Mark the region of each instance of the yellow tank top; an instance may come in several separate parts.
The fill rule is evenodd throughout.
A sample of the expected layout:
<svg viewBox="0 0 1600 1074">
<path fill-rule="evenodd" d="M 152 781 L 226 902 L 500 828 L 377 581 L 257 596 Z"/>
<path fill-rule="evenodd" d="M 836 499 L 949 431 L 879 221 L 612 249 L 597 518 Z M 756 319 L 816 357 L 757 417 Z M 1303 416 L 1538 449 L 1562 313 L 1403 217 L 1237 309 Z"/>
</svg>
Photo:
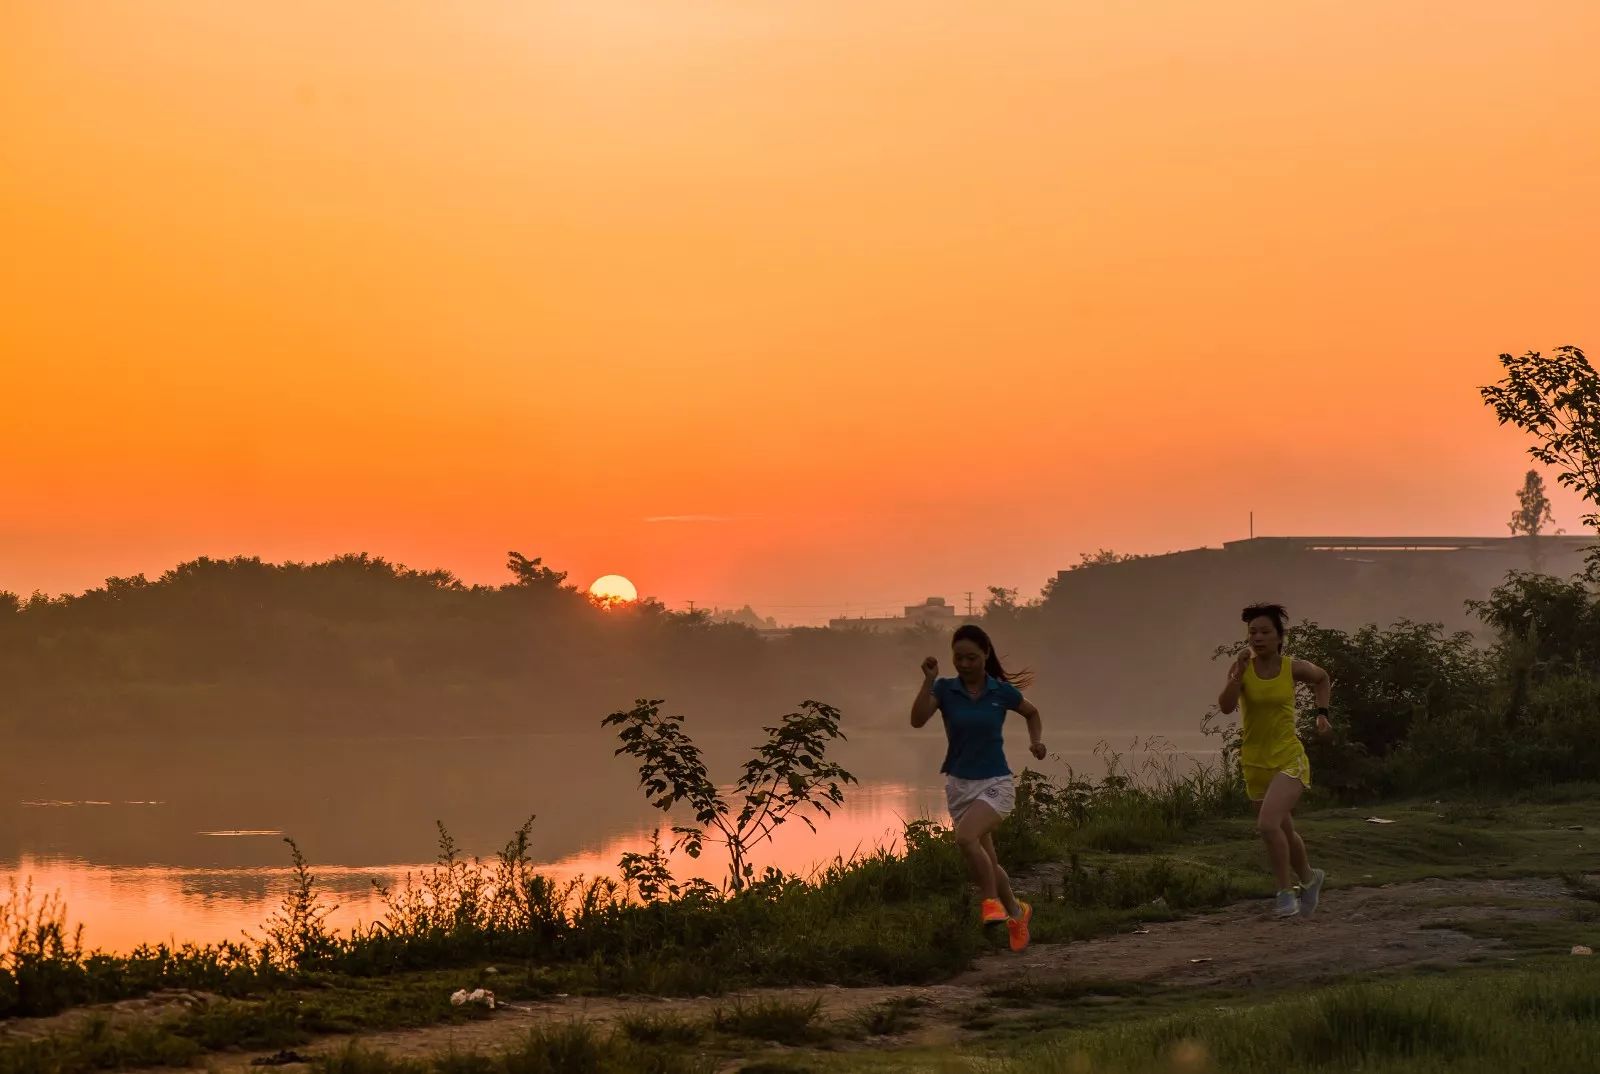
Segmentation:
<svg viewBox="0 0 1600 1074">
<path fill-rule="evenodd" d="M 1291 658 L 1284 654 L 1277 676 L 1264 680 L 1256 674 L 1254 658 L 1247 663 L 1242 679 L 1241 706 L 1241 763 L 1250 766 L 1277 767 L 1290 762 L 1303 749 L 1296 733 L 1295 689 Z"/>
</svg>

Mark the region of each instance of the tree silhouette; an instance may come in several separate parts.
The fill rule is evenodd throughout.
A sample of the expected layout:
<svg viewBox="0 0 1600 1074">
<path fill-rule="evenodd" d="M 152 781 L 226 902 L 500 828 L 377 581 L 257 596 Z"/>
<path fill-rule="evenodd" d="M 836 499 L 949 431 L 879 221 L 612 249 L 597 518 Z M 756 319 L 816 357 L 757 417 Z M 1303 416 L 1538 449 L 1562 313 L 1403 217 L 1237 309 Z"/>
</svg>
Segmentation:
<svg viewBox="0 0 1600 1074">
<path fill-rule="evenodd" d="M 526 587 L 550 589 L 560 588 L 567 576 L 567 572 L 558 572 L 542 565 L 542 557 L 531 558 L 511 550 L 506 566 L 516 579 L 514 585 Z"/>
<path fill-rule="evenodd" d="M 1534 469 L 1526 472 L 1524 485 L 1518 492 L 1519 507 L 1511 516 L 1508 526 L 1512 536 L 1539 537 L 1547 524 L 1555 522 L 1542 476 Z"/>
<path fill-rule="evenodd" d="M 1497 383 L 1479 388 L 1483 398 L 1494 410 L 1500 425 L 1511 424 L 1531 435 L 1536 441 L 1527 451 L 1539 463 L 1556 468 L 1558 483 L 1579 493 L 1592 509 L 1581 518 L 1585 527 L 1600 528 L 1600 377 L 1579 347 L 1562 345 L 1547 357 L 1533 350 L 1520 356 L 1499 355 L 1504 374 Z M 1588 550 L 1589 572 L 1600 575 L 1600 547 Z"/>
</svg>

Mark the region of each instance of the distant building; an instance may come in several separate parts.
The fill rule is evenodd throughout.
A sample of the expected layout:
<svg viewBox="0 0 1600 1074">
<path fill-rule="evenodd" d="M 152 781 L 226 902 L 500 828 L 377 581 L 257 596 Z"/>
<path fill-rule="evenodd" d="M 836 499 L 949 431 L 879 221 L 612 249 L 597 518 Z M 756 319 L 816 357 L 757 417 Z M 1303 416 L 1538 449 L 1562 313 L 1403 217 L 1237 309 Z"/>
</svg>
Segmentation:
<svg viewBox="0 0 1600 1074">
<path fill-rule="evenodd" d="M 1488 565 L 1493 569 L 1528 568 L 1532 565 L 1570 567 L 1598 540 L 1594 537 L 1558 536 L 1520 537 L 1322 536 L 1272 536 L 1224 542 L 1221 548 L 1204 547 L 1157 555 L 1133 557 L 1112 564 L 1125 572 L 1130 566 L 1138 570 L 1163 569 L 1162 564 L 1190 563 L 1202 560 L 1235 563 L 1287 562 L 1307 557 L 1356 563 L 1403 562 L 1413 569 L 1420 561 L 1407 557 L 1420 554 L 1447 555 L 1453 565 Z M 1090 564 L 1058 571 L 1057 583 L 1076 581 L 1086 569 L 1096 570 L 1102 565 Z"/>
<path fill-rule="evenodd" d="M 1531 537 L 1329 536 L 1258 537 L 1200 548 L 1060 571 L 1051 587 L 1051 604 L 1095 609 L 1115 619 L 1114 608 L 1133 610 L 1171 624 L 1199 613 L 1205 620 L 1226 615 L 1229 606 L 1255 600 L 1280 600 L 1289 604 L 1292 617 L 1309 616 L 1326 625 L 1348 628 L 1367 622 L 1389 623 L 1400 618 L 1441 623 L 1448 629 L 1471 629 L 1477 625 L 1463 602 L 1482 598 L 1512 570 L 1529 570 L 1566 577 L 1582 569 L 1585 550 L 1597 544 L 1595 536 L 1547 536 Z"/>
<path fill-rule="evenodd" d="M 877 617 L 842 617 L 829 620 L 828 626 L 833 629 L 860 630 L 870 632 L 891 632 L 926 626 L 940 627 L 947 626 L 953 627 L 957 621 L 956 609 L 941 597 L 933 596 L 918 604 L 905 606 L 903 616 Z"/>
</svg>

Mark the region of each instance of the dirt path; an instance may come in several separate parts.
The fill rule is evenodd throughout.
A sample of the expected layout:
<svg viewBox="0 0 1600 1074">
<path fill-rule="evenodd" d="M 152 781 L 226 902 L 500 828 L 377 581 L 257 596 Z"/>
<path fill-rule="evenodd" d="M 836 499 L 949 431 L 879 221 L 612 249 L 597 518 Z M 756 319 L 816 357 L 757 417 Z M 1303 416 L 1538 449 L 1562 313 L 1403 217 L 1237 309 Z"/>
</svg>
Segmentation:
<svg viewBox="0 0 1600 1074">
<path fill-rule="evenodd" d="M 997 989 L 1116 982 L 1187 988 L 1272 988 L 1421 965 L 1450 966 L 1484 958 L 1506 957 L 1502 941 L 1476 938 L 1444 926 L 1465 920 L 1516 922 L 1557 920 L 1575 903 L 1558 880 L 1524 879 L 1491 881 L 1437 881 L 1330 891 L 1316 917 L 1285 922 L 1270 920 L 1266 901 L 1243 902 L 1217 912 L 1080 943 L 1034 946 L 1019 956 L 1002 952 L 981 958 L 971 970 L 944 984 L 932 986 L 762 989 L 717 998 L 597 997 L 518 1003 L 481 1022 L 323 1039 L 297 1049 L 303 1055 L 343 1047 L 351 1040 L 396 1056 L 425 1056 L 452 1049 L 489 1051 L 520 1039 L 530 1027 L 554 1020 L 586 1020 L 605 1024 L 631 1012 L 670 1013 L 698 1019 L 737 1000 L 779 996 L 792 1001 L 820 997 L 827 1018 L 840 1021 L 892 999 L 915 996 L 925 1005 L 916 1016 L 920 1028 L 898 1038 L 878 1038 L 878 1046 L 955 1040 L 965 1033 L 960 1024 Z M 262 1070 L 250 1055 L 212 1057 L 210 1069 L 231 1074 Z M 307 1068 L 296 1064 L 269 1068 L 297 1073 Z"/>
</svg>

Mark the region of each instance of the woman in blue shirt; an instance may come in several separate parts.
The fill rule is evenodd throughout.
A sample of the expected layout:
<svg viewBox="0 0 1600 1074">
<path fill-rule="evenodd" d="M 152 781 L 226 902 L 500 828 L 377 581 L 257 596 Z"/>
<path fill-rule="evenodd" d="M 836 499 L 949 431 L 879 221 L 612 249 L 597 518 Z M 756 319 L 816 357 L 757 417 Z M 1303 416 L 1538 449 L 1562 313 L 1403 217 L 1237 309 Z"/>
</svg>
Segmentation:
<svg viewBox="0 0 1600 1074">
<path fill-rule="evenodd" d="M 1016 711 L 1026 720 L 1032 756 L 1042 760 L 1046 754 L 1039 711 L 1022 694 L 1017 684 L 1028 685 L 1027 675 L 1006 673 L 986 632 L 972 623 L 958 627 L 951 642 L 956 678 L 938 678 L 938 660 L 930 655 L 922 664 L 924 680 L 912 707 L 910 719 L 914 729 L 924 726 L 937 710 L 942 716 L 949 746 L 941 771 L 946 777 L 947 804 L 954 823 L 954 835 L 981 895 L 981 921 L 986 928 L 1006 924 L 1012 951 L 1021 951 L 1028 944 L 1031 907 L 1017 900 L 998 861 L 992 833 L 1014 806 L 1015 786 L 1004 754 L 1003 725 L 1007 711 Z"/>
</svg>

